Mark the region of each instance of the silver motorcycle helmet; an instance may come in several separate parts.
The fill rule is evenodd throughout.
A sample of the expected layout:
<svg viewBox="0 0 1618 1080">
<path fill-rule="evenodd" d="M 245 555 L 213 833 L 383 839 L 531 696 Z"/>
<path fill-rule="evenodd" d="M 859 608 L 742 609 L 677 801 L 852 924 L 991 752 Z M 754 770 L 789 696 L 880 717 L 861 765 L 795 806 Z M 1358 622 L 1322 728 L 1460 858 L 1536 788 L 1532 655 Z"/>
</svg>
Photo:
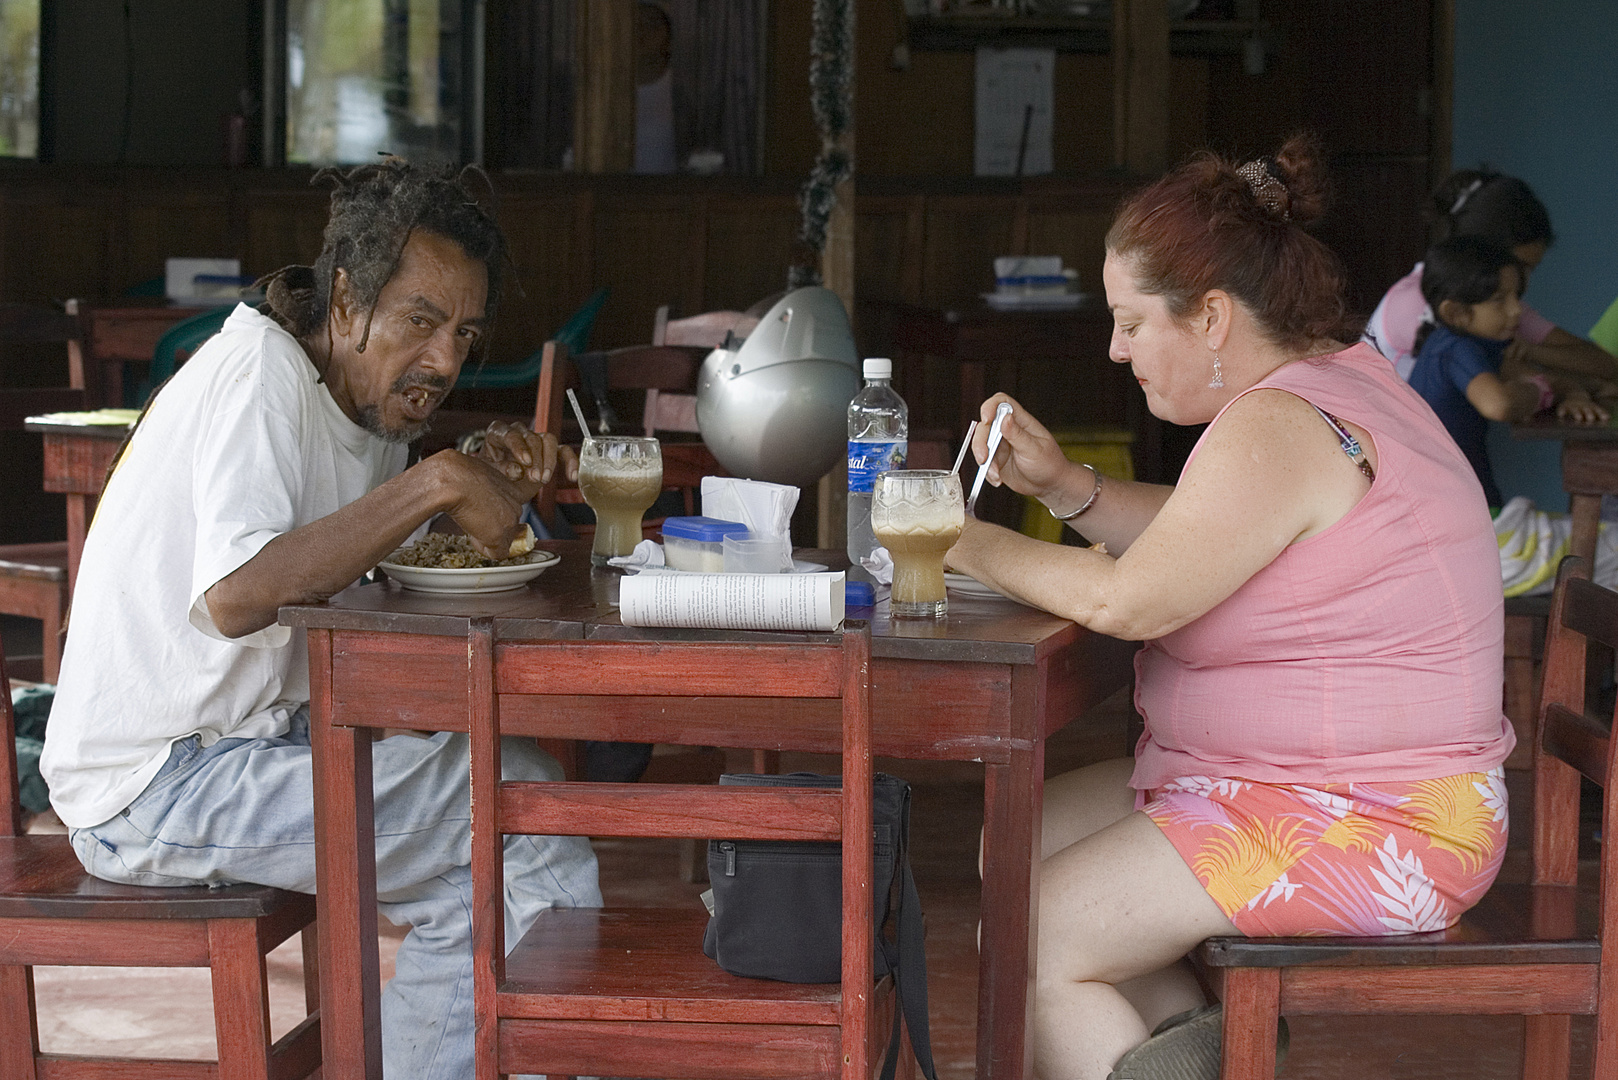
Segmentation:
<svg viewBox="0 0 1618 1080">
<path fill-rule="evenodd" d="M 791 290 L 769 309 L 746 339 L 712 351 L 700 368 L 696 415 L 703 440 L 716 459 L 734 476 L 801 487 L 813 484 L 833 468 L 846 452 L 847 408 L 860 386 L 860 367 L 848 315 L 838 295 L 820 286 Z"/>
</svg>

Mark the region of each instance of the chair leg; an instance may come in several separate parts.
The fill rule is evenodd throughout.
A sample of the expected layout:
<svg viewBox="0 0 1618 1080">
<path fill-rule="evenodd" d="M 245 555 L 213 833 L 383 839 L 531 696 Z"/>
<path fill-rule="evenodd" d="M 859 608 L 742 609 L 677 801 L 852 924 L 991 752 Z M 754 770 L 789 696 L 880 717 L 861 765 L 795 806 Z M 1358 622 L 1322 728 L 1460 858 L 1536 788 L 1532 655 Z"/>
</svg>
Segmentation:
<svg viewBox="0 0 1618 1080">
<path fill-rule="evenodd" d="M 1571 1017 L 1567 1015 L 1542 1014 L 1526 1016 L 1522 1075 L 1525 1080 L 1567 1080 L 1570 1068 L 1571 1048 Z"/>
<path fill-rule="evenodd" d="M 306 1012 L 311 1015 L 319 1009 L 319 960 L 318 933 L 316 925 L 311 923 L 300 933 L 306 1006 Z"/>
<path fill-rule="evenodd" d="M 1220 1080 L 1272 1080 L 1275 1071 L 1276 1031 L 1279 1017 L 1280 971 L 1275 968 L 1231 968 L 1226 970 L 1223 987 L 1223 1057 Z"/>
<path fill-rule="evenodd" d="M 29 966 L 0 966 L 0 1015 L 6 1018 L 0 1025 L 0 1080 L 34 1080 L 38 1053 L 38 1035 L 32 970 Z M 20 1018 L 26 1018 L 26 1023 L 20 1022 Z"/>
<path fill-rule="evenodd" d="M 255 920 L 249 919 L 210 920 L 208 927 L 215 1026 L 218 1045 L 218 1075 L 221 1080 L 267 1080 L 270 1075 L 270 1030 L 266 972 Z"/>
<path fill-rule="evenodd" d="M 58 681 L 58 677 L 62 645 L 62 605 L 59 597 L 46 608 L 42 623 L 42 656 L 43 678 L 46 683 L 54 684 Z"/>
</svg>

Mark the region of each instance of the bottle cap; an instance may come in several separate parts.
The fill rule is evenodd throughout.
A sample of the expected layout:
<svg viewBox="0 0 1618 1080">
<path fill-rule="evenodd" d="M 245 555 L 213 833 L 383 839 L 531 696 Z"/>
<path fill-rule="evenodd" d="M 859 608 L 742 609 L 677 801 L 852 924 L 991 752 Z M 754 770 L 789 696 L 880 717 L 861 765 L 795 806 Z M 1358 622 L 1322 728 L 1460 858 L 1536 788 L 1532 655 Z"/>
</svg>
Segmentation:
<svg viewBox="0 0 1618 1080">
<path fill-rule="evenodd" d="M 893 364 L 891 359 L 885 358 L 868 358 L 863 361 L 863 376 L 867 379 L 877 378 L 882 379 L 890 379 L 892 375 Z"/>
</svg>

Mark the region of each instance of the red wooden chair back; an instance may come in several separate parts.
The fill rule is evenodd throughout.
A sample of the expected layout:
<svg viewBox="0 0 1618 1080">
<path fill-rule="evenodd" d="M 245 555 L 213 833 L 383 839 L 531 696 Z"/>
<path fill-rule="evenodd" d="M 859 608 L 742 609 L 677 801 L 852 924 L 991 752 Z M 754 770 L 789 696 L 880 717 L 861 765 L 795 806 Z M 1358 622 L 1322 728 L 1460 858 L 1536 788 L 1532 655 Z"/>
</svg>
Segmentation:
<svg viewBox="0 0 1618 1080">
<path fill-rule="evenodd" d="M 490 619 L 474 620 L 469 647 L 477 1080 L 509 1073 L 717 1078 L 821 1075 L 866 1080 L 884 1032 L 872 1012 L 891 1007 L 890 978 L 872 990 L 870 639 L 867 625 L 849 622 L 841 634 L 800 642 L 605 640 L 525 642 L 517 649 L 496 642 Z M 502 838 L 512 833 L 650 837 L 712 837 L 837 841 L 843 845 L 842 983 L 826 987 L 729 977 L 699 951 L 705 914 L 698 909 L 570 909 L 545 911 L 508 957 L 504 936 Z M 771 748 L 842 749 L 841 790 L 672 784 L 538 783 L 500 780 L 501 734 L 608 737 L 614 716 L 627 709 L 667 719 L 656 739 L 687 744 L 737 740 L 744 734 L 735 724 L 720 732 L 681 720 L 692 697 L 734 699 L 738 708 L 791 698 L 840 705 L 840 721 L 822 727 L 772 722 L 749 733 Z"/>
</svg>

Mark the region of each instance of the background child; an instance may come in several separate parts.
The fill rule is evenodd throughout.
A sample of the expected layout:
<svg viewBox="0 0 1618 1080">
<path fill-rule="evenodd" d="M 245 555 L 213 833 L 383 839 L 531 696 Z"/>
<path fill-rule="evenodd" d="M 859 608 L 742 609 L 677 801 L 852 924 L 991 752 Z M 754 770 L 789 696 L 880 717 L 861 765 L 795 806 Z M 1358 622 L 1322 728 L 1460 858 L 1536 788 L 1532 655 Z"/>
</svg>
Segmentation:
<svg viewBox="0 0 1618 1080">
<path fill-rule="evenodd" d="M 1589 390 L 1576 378 L 1561 371 L 1517 362 L 1514 370 L 1501 374 L 1506 345 L 1516 335 L 1522 315 L 1523 268 L 1509 248 L 1481 235 L 1451 237 L 1429 249 L 1422 272 L 1421 290 L 1436 322 L 1424 325 L 1416 337 L 1417 359 L 1409 383 L 1432 407 L 1474 468 L 1490 506 L 1499 508 L 1503 501 L 1485 450 L 1487 421 L 1518 422 L 1553 406 L 1559 419 L 1582 423 L 1604 422 L 1610 414 L 1592 400 Z"/>
<path fill-rule="evenodd" d="M 1432 227 L 1429 239 L 1435 244 L 1466 235 L 1485 237 L 1516 257 L 1524 281 L 1546 254 L 1555 238 L 1547 209 L 1524 181 L 1497 172 L 1471 169 L 1456 171 L 1434 191 L 1426 213 Z M 1618 380 L 1618 360 L 1590 341 L 1556 326 L 1524 303 L 1509 362 L 1519 360 L 1531 366 L 1526 370 L 1556 371 L 1583 379 L 1593 395 L 1598 395 L 1603 382 Z M 1394 363 L 1401 376 L 1409 380 L 1417 351 L 1414 339 L 1426 315 L 1421 284 L 1424 266 L 1420 264 L 1391 287 L 1369 319 L 1362 339 Z"/>
</svg>

